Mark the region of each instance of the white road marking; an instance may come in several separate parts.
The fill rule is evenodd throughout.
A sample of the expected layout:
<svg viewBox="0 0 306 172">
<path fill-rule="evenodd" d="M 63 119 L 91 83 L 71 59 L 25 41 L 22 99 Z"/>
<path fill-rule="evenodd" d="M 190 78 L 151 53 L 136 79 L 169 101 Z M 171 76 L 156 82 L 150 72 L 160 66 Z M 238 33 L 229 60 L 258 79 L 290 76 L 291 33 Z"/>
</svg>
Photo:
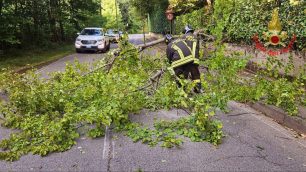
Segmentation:
<svg viewBox="0 0 306 172">
<path fill-rule="evenodd" d="M 107 126 L 106 125 L 105 134 L 104 140 L 103 155 L 103 159 L 107 159 L 108 157 L 108 152 L 110 148 L 109 143 L 109 130 Z"/>
<path fill-rule="evenodd" d="M 116 141 L 112 140 L 112 156 L 113 160 L 115 156 L 115 142 Z"/>
</svg>

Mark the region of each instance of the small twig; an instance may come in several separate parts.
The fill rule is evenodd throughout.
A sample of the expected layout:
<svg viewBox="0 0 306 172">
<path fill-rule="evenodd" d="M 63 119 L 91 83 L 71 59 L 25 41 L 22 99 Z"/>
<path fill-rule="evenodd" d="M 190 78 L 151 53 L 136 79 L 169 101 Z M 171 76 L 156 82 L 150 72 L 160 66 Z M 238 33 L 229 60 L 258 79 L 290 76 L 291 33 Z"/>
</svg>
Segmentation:
<svg viewBox="0 0 306 172">
<path fill-rule="evenodd" d="M 118 56 L 114 56 L 112 60 L 106 73 L 108 74 L 113 66 L 113 65 L 115 61 Z"/>
<path fill-rule="evenodd" d="M 162 76 L 161 74 L 158 78 L 158 79 L 155 86 L 155 91 L 158 87 L 160 79 Z"/>
<path fill-rule="evenodd" d="M 192 115 L 190 114 L 192 113 L 187 110 L 183 108 L 181 109 L 184 111 L 189 115 Z"/>
<path fill-rule="evenodd" d="M 153 83 L 157 83 L 158 86 L 159 82 L 159 78 L 160 79 L 162 74 L 164 73 L 164 69 L 160 69 L 155 75 L 152 76 L 154 77 L 150 77 L 150 83 L 142 87 L 141 87 L 134 91 L 135 92 L 140 91 L 152 86 L 153 85 L 155 84 Z M 158 80 L 154 80 L 157 78 L 158 78 Z"/>
<path fill-rule="evenodd" d="M 135 92 L 143 90 L 153 85 L 152 81 L 151 83 L 138 89 L 132 92 Z"/>
<path fill-rule="evenodd" d="M 87 73 L 81 76 L 83 76 L 83 77 L 91 74 L 109 65 L 111 65 L 111 63 L 107 63 L 109 64 L 106 64 L 102 66 Z"/>
<path fill-rule="evenodd" d="M 157 70 L 159 71 L 157 72 L 151 77 L 150 78 L 151 81 L 156 82 L 157 82 L 156 79 L 157 78 L 158 79 L 163 73 L 163 69 L 159 69 L 161 70 Z"/>
<path fill-rule="evenodd" d="M 156 85 L 156 88 L 158 88 L 160 79 L 161 79 L 165 71 L 164 70 L 163 68 L 162 70 L 162 74 L 159 76 L 158 81 Z"/>
</svg>

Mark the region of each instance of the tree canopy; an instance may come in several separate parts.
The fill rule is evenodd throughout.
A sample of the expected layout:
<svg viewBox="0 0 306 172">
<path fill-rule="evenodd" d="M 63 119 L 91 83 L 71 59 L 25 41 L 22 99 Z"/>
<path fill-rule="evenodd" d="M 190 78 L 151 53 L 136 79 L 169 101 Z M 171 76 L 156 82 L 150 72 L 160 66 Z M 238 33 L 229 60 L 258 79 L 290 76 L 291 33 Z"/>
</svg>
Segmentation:
<svg viewBox="0 0 306 172">
<path fill-rule="evenodd" d="M 64 41 L 71 38 L 78 31 L 85 26 L 92 25 L 102 25 L 106 20 L 99 15 L 100 2 L 97 0 L 0 0 L 0 41 L 2 48 L 16 44 L 22 45 L 26 43 L 29 44 L 37 44 L 41 45 L 49 41 L 57 42 Z"/>
</svg>

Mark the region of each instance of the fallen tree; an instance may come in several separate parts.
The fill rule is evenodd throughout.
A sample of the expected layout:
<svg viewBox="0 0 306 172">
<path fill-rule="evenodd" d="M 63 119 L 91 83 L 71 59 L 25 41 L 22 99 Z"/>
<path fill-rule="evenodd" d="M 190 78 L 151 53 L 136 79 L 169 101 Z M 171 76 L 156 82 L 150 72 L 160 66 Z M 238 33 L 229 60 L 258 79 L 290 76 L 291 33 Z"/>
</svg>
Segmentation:
<svg viewBox="0 0 306 172">
<path fill-rule="evenodd" d="M 91 71 L 88 67 L 78 63 L 68 65 L 65 71 L 61 73 L 53 73 L 50 80 L 41 80 L 38 74 L 33 71 L 29 71 L 23 75 L 4 70 L 0 75 L 0 90 L 6 92 L 9 97 L 9 102 L 0 104 L 0 112 L 4 118 L 3 126 L 21 131 L 16 133 L 0 142 L 0 159 L 11 161 L 19 159 L 22 155 L 30 153 L 37 154 L 44 156 L 52 152 L 59 152 L 67 150 L 76 144 L 76 139 L 80 137 L 78 127 L 88 125 L 93 126 L 86 132 L 89 137 L 99 137 L 104 136 L 105 128 L 109 127 L 125 133 L 135 141 L 140 141 L 153 146 L 160 142 L 162 146 L 167 147 L 179 146 L 183 141 L 178 135 L 184 135 L 194 141 L 207 141 L 216 145 L 221 142 L 222 132 L 222 124 L 210 117 L 209 106 L 198 108 L 202 105 L 189 98 L 187 90 L 177 88 L 170 75 L 165 71 L 160 71 L 155 74 L 156 70 L 165 68 L 165 62 L 158 56 L 143 56 L 140 62 L 138 49 L 126 42 L 120 45 L 120 52 L 115 56 L 111 55 L 95 65 L 95 70 Z M 130 121 L 128 115 L 136 114 L 143 109 L 167 109 L 169 108 L 188 108 L 191 113 L 189 117 L 184 118 L 167 125 L 163 122 L 157 122 L 155 129 L 149 130 L 137 123 Z M 193 83 L 184 83 L 190 91 Z"/>
</svg>

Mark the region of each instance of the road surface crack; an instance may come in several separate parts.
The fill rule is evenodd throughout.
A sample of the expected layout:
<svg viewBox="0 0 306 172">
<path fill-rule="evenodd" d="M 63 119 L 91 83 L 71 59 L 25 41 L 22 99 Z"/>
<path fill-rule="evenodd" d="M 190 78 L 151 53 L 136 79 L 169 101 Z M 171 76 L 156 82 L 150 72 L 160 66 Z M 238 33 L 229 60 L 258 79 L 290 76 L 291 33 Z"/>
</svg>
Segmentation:
<svg viewBox="0 0 306 172">
<path fill-rule="evenodd" d="M 112 137 L 112 130 L 110 129 L 109 129 L 108 133 L 109 132 L 108 136 L 109 140 L 108 145 L 109 148 L 107 154 L 107 172 L 111 172 L 111 162 L 113 158 L 113 152 L 112 154 L 113 150 Z"/>
<path fill-rule="evenodd" d="M 284 165 L 284 164 L 277 163 L 272 161 L 268 159 L 268 155 L 265 153 L 263 152 L 265 151 L 264 147 L 260 146 L 255 146 L 246 141 L 243 141 L 241 137 L 242 136 L 239 136 L 240 131 L 239 133 L 238 131 L 238 133 L 235 134 L 239 137 L 235 137 L 234 138 L 233 134 L 229 134 L 232 138 L 236 140 L 242 144 L 245 145 L 251 149 L 255 149 L 257 154 L 258 155 L 248 156 L 233 156 L 235 159 L 235 157 L 238 158 L 246 157 L 250 158 L 251 157 L 255 158 L 259 158 L 267 162 L 268 163 L 269 163 L 276 166 L 280 166 L 280 167 Z M 253 139 L 257 139 L 255 138 L 253 137 Z M 227 159 L 229 159 L 228 156 Z"/>
</svg>

